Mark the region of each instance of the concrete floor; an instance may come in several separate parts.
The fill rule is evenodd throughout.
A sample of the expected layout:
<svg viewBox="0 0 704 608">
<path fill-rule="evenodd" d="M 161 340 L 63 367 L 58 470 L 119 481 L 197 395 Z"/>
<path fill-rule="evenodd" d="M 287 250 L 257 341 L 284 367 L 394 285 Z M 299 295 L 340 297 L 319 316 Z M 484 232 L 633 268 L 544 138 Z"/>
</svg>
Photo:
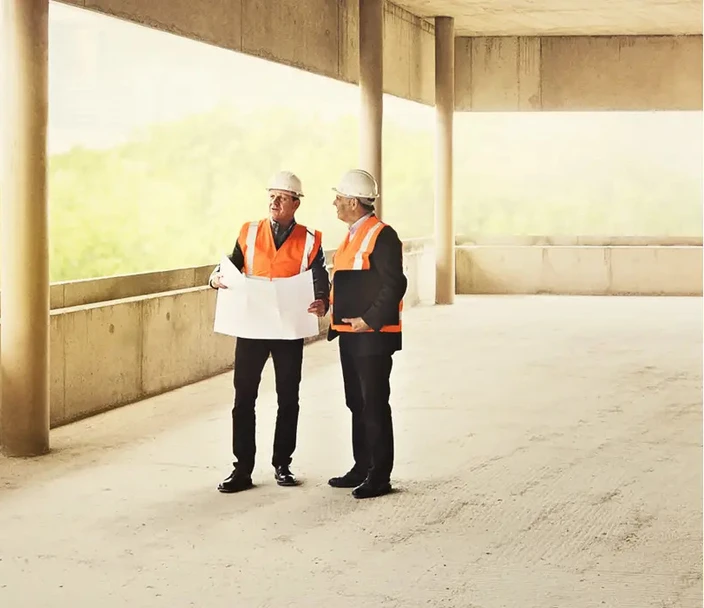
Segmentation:
<svg viewBox="0 0 704 608">
<path fill-rule="evenodd" d="M 370 501 L 355 501 L 346 490 L 331 490 L 325 480 L 351 466 L 349 418 L 343 402 L 336 346 L 321 342 L 306 349 L 299 441 L 294 470 L 306 481 L 301 488 L 278 488 L 269 469 L 274 404 L 270 366 L 259 397 L 257 488 L 239 495 L 220 495 L 214 487 L 229 470 L 230 374 L 54 431 L 52 455 L 35 461 L 0 460 L 0 604 L 1 608 L 226 607 L 349 607 L 566 608 L 621 607 L 696 608 L 702 604 L 702 304 L 700 299 L 632 298 L 467 297 L 452 307 L 412 309 L 406 315 L 405 351 L 397 355 L 392 380 L 397 449 L 396 494 Z"/>
</svg>

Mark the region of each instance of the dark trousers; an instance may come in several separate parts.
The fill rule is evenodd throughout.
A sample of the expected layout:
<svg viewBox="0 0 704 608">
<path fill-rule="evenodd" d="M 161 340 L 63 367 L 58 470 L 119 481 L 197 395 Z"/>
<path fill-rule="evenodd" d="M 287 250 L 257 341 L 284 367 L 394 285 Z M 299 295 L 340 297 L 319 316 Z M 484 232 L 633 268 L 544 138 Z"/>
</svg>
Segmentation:
<svg viewBox="0 0 704 608">
<path fill-rule="evenodd" d="M 389 400 L 390 394 L 390 375 L 392 368 L 392 354 L 356 355 L 351 353 L 341 345 L 340 353 L 347 407 L 352 411 L 352 441 L 355 464 L 352 470 L 368 476 L 373 483 L 389 482 L 393 466 L 394 448 L 392 417 Z"/>
<path fill-rule="evenodd" d="M 233 433 L 233 450 L 237 472 L 250 476 L 254 467 L 256 450 L 255 433 L 255 405 L 263 369 L 270 353 L 273 361 L 278 405 L 274 438 L 272 466 L 290 465 L 296 445 L 297 429 L 299 410 L 299 392 L 303 355 L 303 340 L 266 340 L 238 338 L 236 342 L 234 370 L 234 381 L 235 395 L 232 413 Z"/>
</svg>

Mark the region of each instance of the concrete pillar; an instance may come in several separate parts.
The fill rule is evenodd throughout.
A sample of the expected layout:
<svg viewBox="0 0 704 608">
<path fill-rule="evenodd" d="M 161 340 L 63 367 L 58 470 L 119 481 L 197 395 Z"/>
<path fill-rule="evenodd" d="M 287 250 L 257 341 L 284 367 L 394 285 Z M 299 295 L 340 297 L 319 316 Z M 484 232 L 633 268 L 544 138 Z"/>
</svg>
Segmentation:
<svg viewBox="0 0 704 608">
<path fill-rule="evenodd" d="M 435 91 L 436 113 L 436 160 L 435 217 L 436 281 L 436 304 L 453 304 L 455 294 L 455 266 L 453 210 L 453 126 L 454 104 L 454 19 L 449 17 L 436 17 L 435 22 Z"/>
<path fill-rule="evenodd" d="M 359 83 L 361 107 L 360 112 L 360 150 L 359 163 L 361 168 L 369 172 L 375 177 L 382 193 L 382 130 L 383 108 L 383 62 L 384 0 L 359 0 Z M 382 202 L 380 197 L 375 204 L 377 216 L 382 217 Z"/>
<path fill-rule="evenodd" d="M 1 318 L 0 363 L 1 370 L 0 447 L 8 456 L 35 456 L 49 451 L 49 278 L 46 158 L 48 102 L 48 0 L 2 0 L 2 20 L 0 58 L 2 69 L 1 93 L 2 144 L 0 148 L 1 250 L 0 314 Z"/>
</svg>

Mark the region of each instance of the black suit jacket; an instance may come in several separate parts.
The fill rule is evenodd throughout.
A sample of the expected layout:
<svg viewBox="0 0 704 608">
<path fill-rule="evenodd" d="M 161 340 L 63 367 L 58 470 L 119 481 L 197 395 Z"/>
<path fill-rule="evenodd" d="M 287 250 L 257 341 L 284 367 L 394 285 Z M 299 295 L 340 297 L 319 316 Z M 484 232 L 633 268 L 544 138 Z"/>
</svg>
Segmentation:
<svg viewBox="0 0 704 608">
<path fill-rule="evenodd" d="M 395 230 L 387 225 L 380 231 L 369 259 L 370 263 L 369 272 L 378 272 L 382 284 L 374 303 L 362 317 L 375 332 L 354 333 L 340 332 L 330 328 L 327 337 L 330 341 L 339 336 L 341 348 L 356 356 L 363 356 L 392 353 L 402 348 L 402 333 L 378 332 L 383 325 L 382 319 L 387 318 L 395 312 L 404 296 L 407 288 L 407 279 L 403 272 L 403 245 Z"/>
</svg>

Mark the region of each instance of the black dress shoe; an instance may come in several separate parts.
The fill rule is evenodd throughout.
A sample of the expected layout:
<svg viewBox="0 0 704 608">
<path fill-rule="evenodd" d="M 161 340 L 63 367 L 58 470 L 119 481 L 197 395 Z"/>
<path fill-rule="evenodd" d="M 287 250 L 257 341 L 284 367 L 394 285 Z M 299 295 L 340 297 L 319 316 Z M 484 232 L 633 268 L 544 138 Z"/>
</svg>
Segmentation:
<svg viewBox="0 0 704 608">
<path fill-rule="evenodd" d="M 334 477 L 328 480 L 328 484 L 335 488 L 355 488 L 364 482 L 366 475 L 358 473 L 352 470 L 340 477 Z"/>
<path fill-rule="evenodd" d="M 274 476 L 276 480 L 278 485 L 283 486 L 295 486 L 299 484 L 295 477 L 291 472 L 288 466 L 279 466 L 275 468 L 275 474 Z"/>
<path fill-rule="evenodd" d="M 354 489 L 352 493 L 353 496 L 358 499 L 371 498 L 385 495 L 391 492 L 391 486 L 389 482 L 379 483 L 372 483 L 367 479 L 359 486 Z"/>
<path fill-rule="evenodd" d="M 246 475 L 239 473 L 239 475 L 235 469 L 231 475 L 218 485 L 218 490 L 223 493 L 233 493 L 242 491 L 253 487 L 251 476 Z"/>
</svg>

